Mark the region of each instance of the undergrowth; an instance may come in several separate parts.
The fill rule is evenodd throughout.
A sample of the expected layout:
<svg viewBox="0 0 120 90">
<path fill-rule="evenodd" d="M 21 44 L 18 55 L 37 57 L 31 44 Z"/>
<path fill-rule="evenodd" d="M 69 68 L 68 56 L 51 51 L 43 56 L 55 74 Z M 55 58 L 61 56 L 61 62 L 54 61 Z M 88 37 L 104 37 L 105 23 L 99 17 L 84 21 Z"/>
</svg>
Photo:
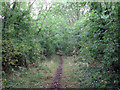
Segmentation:
<svg viewBox="0 0 120 90">
<path fill-rule="evenodd" d="M 7 87 L 16 88 L 46 88 L 50 87 L 51 84 L 53 80 L 54 75 L 56 71 L 56 69 L 58 65 L 58 59 L 55 55 L 54 58 L 50 59 L 50 58 L 43 62 L 38 61 L 38 62 L 35 63 L 37 64 L 33 64 L 29 65 L 29 70 L 27 70 L 27 69 L 23 67 L 19 67 L 19 71 L 15 71 L 10 75 L 3 75 L 3 89 L 4 87 L 9 88 Z"/>
</svg>

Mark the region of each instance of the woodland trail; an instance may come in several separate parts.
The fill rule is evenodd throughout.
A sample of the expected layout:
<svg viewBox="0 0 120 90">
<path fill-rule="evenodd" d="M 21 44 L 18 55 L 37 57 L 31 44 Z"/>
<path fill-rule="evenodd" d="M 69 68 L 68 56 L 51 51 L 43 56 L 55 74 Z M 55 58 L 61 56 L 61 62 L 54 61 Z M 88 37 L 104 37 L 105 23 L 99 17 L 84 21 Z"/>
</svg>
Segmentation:
<svg viewBox="0 0 120 90">
<path fill-rule="evenodd" d="M 61 88 L 61 83 L 60 82 L 62 74 L 62 68 L 63 60 L 61 55 L 59 55 L 59 65 L 56 71 L 56 74 L 54 78 L 53 82 L 51 86 L 51 88 Z"/>
</svg>

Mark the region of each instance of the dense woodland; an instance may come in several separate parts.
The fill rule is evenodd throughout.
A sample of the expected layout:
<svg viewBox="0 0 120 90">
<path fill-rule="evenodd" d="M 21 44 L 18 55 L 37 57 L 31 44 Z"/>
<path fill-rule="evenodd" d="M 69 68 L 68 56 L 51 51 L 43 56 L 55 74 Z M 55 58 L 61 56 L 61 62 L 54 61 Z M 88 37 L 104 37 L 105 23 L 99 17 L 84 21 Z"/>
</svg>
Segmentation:
<svg viewBox="0 0 120 90">
<path fill-rule="evenodd" d="M 0 18 L 2 19 L 2 81 L 0 81 L 3 87 L 27 88 L 31 87 L 32 88 L 49 88 L 52 81 L 54 77 L 55 72 L 52 70 L 56 71 L 58 64 L 57 55 L 62 54 L 63 60 L 63 75 L 70 73 L 72 73 L 68 76 L 66 76 L 65 81 L 63 79 L 61 82 L 63 85 L 67 83 L 67 86 L 63 86 L 63 88 L 86 88 L 90 87 L 101 88 L 120 88 L 120 38 L 120 3 L 118 2 L 57 2 L 45 3 L 39 1 L 25 2 L 18 2 L 13 2 L 1 2 Z M 67 67 L 70 63 L 71 68 Z M 64 82 L 69 79 L 69 82 Z M 52 62 L 54 65 L 50 66 Z M 50 69 L 50 68 L 55 65 L 54 67 Z M 37 71 L 33 73 L 32 71 Z M 52 75 L 50 78 L 48 76 Z M 47 77 L 44 75 L 48 75 Z M 48 82 L 44 82 L 48 80 Z"/>
</svg>

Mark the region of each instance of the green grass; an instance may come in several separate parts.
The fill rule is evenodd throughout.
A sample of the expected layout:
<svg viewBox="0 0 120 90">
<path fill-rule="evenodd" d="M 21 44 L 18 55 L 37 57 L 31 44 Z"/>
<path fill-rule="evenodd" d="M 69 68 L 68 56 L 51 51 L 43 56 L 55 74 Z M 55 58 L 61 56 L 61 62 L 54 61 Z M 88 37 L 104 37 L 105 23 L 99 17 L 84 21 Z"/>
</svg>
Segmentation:
<svg viewBox="0 0 120 90">
<path fill-rule="evenodd" d="M 52 85 L 51 84 L 53 81 L 58 65 L 58 56 L 56 56 L 56 55 L 51 58 L 46 58 L 48 59 L 43 62 L 39 62 L 41 61 L 36 62 L 37 67 L 33 67 L 32 65 L 29 65 L 29 70 L 24 69 L 26 68 L 21 68 L 21 70 L 20 71 L 16 71 L 11 75 L 9 77 L 6 81 L 4 81 L 6 77 L 3 78 L 3 87 L 6 86 L 6 87 L 23 88 L 48 88 Z M 61 84 L 63 88 L 78 88 L 82 85 L 81 84 L 83 84 L 89 83 L 84 79 L 86 79 L 83 74 L 84 70 L 83 67 L 86 67 L 87 64 L 83 64 L 81 61 L 79 64 L 73 61 L 76 61 L 76 58 L 63 56 L 62 55 L 63 59 L 63 68 L 62 75 Z M 79 76 L 77 72 L 80 72 L 81 71 L 81 73 Z M 80 70 L 79 66 L 81 63 L 81 70 Z M 80 76 L 82 81 L 81 83 L 80 85 L 80 78 Z"/>
<path fill-rule="evenodd" d="M 105 86 L 107 83 L 114 84 L 118 83 L 117 80 L 120 77 L 113 77 L 116 78 L 112 80 L 112 77 L 110 82 L 109 82 L 107 78 L 110 78 L 109 75 L 111 72 L 108 73 L 103 70 L 101 74 L 99 71 L 99 68 L 104 67 L 98 62 L 97 62 L 94 64 L 88 64 L 88 62 L 82 58 L 78 57 L 70 57 L 62 56 L 63 58 L 63 68 L 61 82 L 62 88 L 81 88 L 98 87 L 105 87 Z M 52 58 L 48 58 L 43 62 L 39 62 L 41 61 L 36 62 L 36 67 L 31 65 L 29 65 L 29 70 L 24 69 L 26 68 L 22 68 L 18 71 L 14 71 L 11 75 L 7 75 L 2 77 L 3 81 L 3 87 L 7 87 L 22 88 L 49 88 L 51 85 L 55 76 L 57 68 L 58 68 L 58 60 L 59 60 L 58 56 L 54 55 L 56 56 L 52 56 Z M 110 83 L 111 81 L 112 81 L 112 83 Z"/>
<path fill-rule="evenodd" d="M 77 65 L 74 65 L 76 64 L 72 61 L 74 61 L 73 57 L 69 57 L 65 58 L 67 57 L 63 57 L 63 63 L 64 61 L 63 66 L 62 78 L 61 83 L 63 88 L 78 88 L 79 87 L 78 80 L 77 82 L 78 77 L 74 75 L 76 74 L 74 74 L 74 69 L 77 69 L 78 68 Z"/>
<path fill-rule="evenodd" d="M 58 67 L 58 58 L 59 60 L 58 55 L 57 57 L 56 55 L 51 58 L 47 58 L 47 60 L 43 62 L 37 61 L 39 62 L 36 62 L 37 67 L 33 67 L 32 65 L 29 65 L 29 70 L 24 69 L 26 68 L 21 68 L 21 70 L 19 71 L 14 71 L 14 73 L 10 75 L 9 74 L 9 78 L 5 81 L 5 78 L 7 78 L 7 76 L 5 77 L 4 75 L 3 80 L 3 87 L 7 87 L 22 88 L 48 88 L 52 85 L 51 84 L 53 81 L 56 71 Z M 61 82 L 63 88 L 72 88 L 70 87 L 77 88 L 79 86 L 78 79 L 78 78 L 75 74 L 75 70 L 78 69 L 78 64 L 77 66 L 75 62 L 74 64 L 74 60 L 73 57 L 69 57 L 63 56 L 63 70 Z"/>
<path fill-rule="evenodd" d="M 37 67 L 33 67 L 29 65 L 30 69 L 29 67 L 29 70 L 24 69 L 24 71 L 20 70 L 22 71 L 14 71 L 14 73 L 10 75 L 9 76 L 8 78 L 4 76 L 3 79 L 3 87 L 7 87 L 22 88 L 46 88 L 50 87 L 51 84 L 53 80 L 54 76 L 56 72 L 56 70 L 58 66 L 58 57 L 56 56 L 53 57 L 55 58 L 49 58 L 44 62 L 42 62 L 42 63 L 38 61 L 37 63 Z M 7 78 L 7 80 L 4 79 Z"/>
</svg>

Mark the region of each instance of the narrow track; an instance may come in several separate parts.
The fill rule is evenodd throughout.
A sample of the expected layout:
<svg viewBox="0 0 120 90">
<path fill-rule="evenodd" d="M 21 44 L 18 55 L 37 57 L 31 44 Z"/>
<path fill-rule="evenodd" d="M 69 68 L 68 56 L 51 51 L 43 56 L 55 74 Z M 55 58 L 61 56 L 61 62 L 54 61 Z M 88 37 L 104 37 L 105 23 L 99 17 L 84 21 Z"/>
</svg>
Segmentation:
<svg viewBox="0 0 120 90">
<path fill-rule="evenodd" d="M 63 60 L 61 55 L 59 55 L 59 65 L 56 71 L 56 74 L 54 78 L 53 82 L 51 86 L 51 88 L 61 88 L 61 83 L 60 82 L 62 74 L 62 68 Z"/>
</svg>

